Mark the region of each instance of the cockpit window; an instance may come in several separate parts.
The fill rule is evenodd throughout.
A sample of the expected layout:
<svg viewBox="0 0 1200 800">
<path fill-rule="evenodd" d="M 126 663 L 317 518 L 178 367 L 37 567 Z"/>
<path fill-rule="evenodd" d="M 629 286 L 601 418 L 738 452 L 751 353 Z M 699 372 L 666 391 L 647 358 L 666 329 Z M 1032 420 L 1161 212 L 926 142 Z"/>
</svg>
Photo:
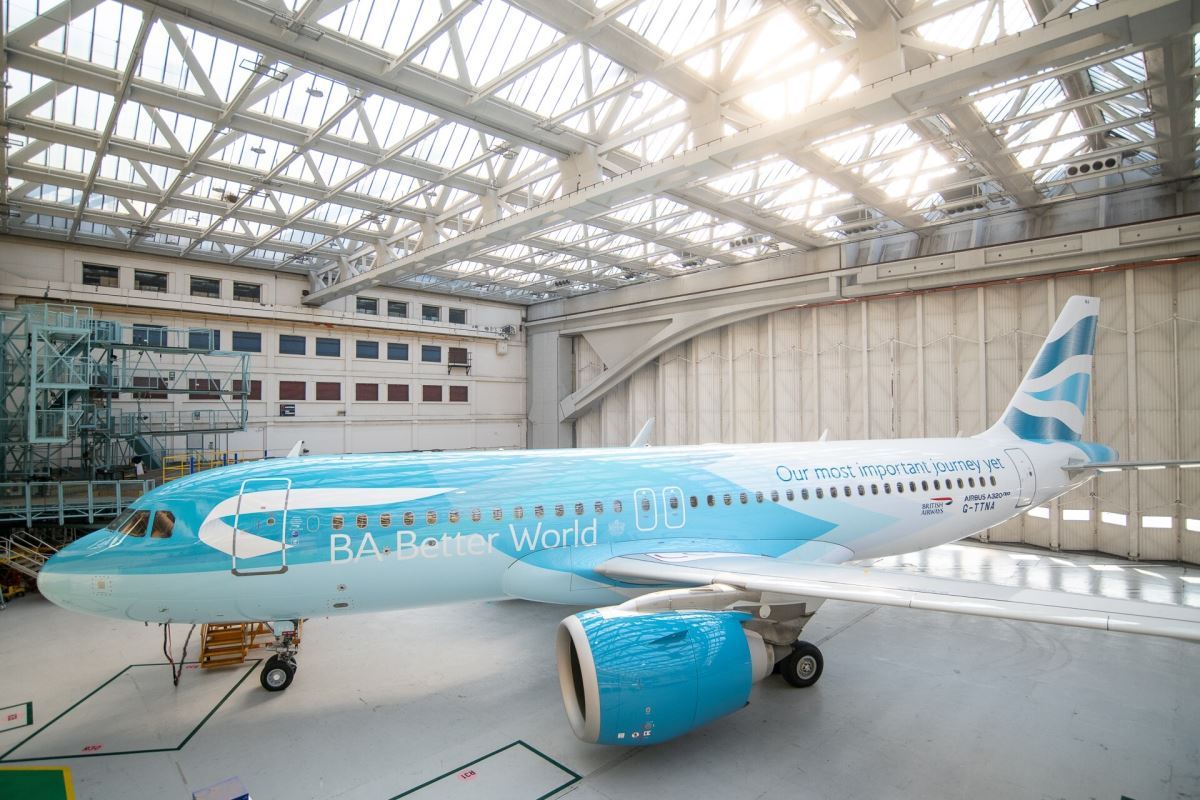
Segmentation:
<svg viewBox="0 0 1200 800">
<path fill-rule="evenodd" d="M 134 509 L 129 509 L 126 513 L 109 524 L 108 529 L 128 536 L 141 537 L 145 536 L 150 518 L 150 512 L 146 510 Z"/>
<path fill-rule="evenodd" d="M 169 511 L 160 510 L 155 512 L 153 524 L 150 534 L 151 538 L 167 538 L 171 537 L 175 520 L 173 513 Z"/>
</svg>

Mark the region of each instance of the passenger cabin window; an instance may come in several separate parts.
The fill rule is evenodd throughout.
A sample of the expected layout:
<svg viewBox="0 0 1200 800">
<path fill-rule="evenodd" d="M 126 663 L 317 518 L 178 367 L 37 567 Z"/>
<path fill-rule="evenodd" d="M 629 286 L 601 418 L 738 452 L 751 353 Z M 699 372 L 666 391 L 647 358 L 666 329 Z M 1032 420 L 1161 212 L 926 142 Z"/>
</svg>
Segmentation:
<svg viewBox="0 0 1200 800">
<path fill-rule="evenodd" d="M 603 514 L 603 505 L 602 501 L 596 501 L 594 504 L 594 510 L 595 514 L 600 515 L 598 514 Z"/>
<path fill-rule="evenodd" d="M 706 502 L 709 507 L 715 506 L 715 498 L 712 494 L 706 496 Z"/>
<path fill-rule="evenodd" d="M 837 487 L 830 487 L 830 498 L 838 498 L 838 491 Z"/>
<path fill-rule="evenodd" d="M 381 528 L 390 528 L 392 521 L 391 514 L 386 512 L 380 514 L 379 523 Z"/>
<path fill-rule="evenodd" d="M 810 499 L 809 489 L 805 488 L 801 490 L 801 498 L 806 501 Z"/>
<path fill-rule="evenodd" d="M 356 527 L 360 529 L 366 529 L 368 522 L 368 516 L 364 513 L 357 515 L 356 520 Z"/>
<path fill-rule="evenodd" d="M 621 513 L 623 509 L 623 505 L 621 500 L 614 500 L 612 503 L 612 509 L 614 513 Z"/>
<path fill-rule="evenodd" d="M 332 530 L 342 530 L 344 523 L 344 519 L 342 515 L 339 514 L 332 517 Z"/>
<path fill-rule="evenodd" d="M 789 501 L 794 501 L 795 497 L 794 490 L 788 489 L 785 494 L 786 499 Z"/>
<path fill-rule="evenodd" d="M 409 527 L 413 526 L 415 519 L 414 511 L 408 511 L 403 513 L 402 521 L 405 527 Z"/>
<path fill-rule="evenodd" d="M 503 512 L 501 508 L 494 508 L 492 514 L 493 519 L 496 521 L 502 520 Z"/>
<path fill-rule="evenodd" d="M 561 504 L 556 504 L 554 508 L 555 516 L 560 517 L 564 516 L 564 506 Z"/>
<path fill-rule="evenodd" d="M 471 510 L 471 518 L 472 522 L 479 522 L 481 519 L 481 511 L 477 508 Z"/>
<path fill-rule="evenodd" d="M 816 488 L 815 493 L 816 499 L 823 499 L 824 494 L 822 488 Z"/>
<path fill-rule="evenodd" d="M 584 504 L 580 502 L 576 502 L 574 509 L 576 515 L 584 515 Z"/>
<path fill-rule="evenodd" d="M 513 517 L 516 519 L 523 519 L 524 511 L 522 506 L 516 506 L 513 510 Z"/>
<path fill-rule="evenodd" d="M 432 525 L 437 524 L 438 518 L 437 512 L 433 510 L 428 510 L 426 516 L 426 520 L 427 524 Z"/>
<path fill-rule="evenodd" d="M 457 510 L 452 510 L 448 512 L 448 521 L 452 524 L 457 524 L 460 520 L 460 512 Z"/>
</svg>

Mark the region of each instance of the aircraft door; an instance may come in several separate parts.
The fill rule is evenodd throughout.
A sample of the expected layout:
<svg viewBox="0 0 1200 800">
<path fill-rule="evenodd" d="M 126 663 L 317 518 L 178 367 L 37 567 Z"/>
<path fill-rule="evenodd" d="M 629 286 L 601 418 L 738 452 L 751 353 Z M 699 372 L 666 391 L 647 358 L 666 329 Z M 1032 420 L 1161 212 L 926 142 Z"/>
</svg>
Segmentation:
<svg viewBox="0 0 1200 800">
<path fill-rule="evenodd" d="M 1036 493 L 1036 472 L 1032 461 L 1024 451 L 1016 448 L 1012 448 L 1005 451 L 1015 467 L 1019 482 L 1018 500 L 1016 506 L 1018 508 L 1028 506 L 1032 503 Z"/>
<path fill-rule="evenodd" d="M 243 481 L 233 525 L 232 568 L 233 575 L 244 576 L 280 574 L 287 571 L 286 552 L 289 529 L 287 508 L 291 481 L 285 478 L 259 478 Z"/>
<path fill-rule="evenodd" d="M 664 522 L 667 528 L 678 529 L 684 527 L 685 517 L 685 497 L 683 491 L 678 487 L 665 487 L 662 492 L 663 502 Z"/>
<path fill-rule="evenodd" d="M 654 530 L 658 524 L 658 517 L 657 500 L 654 490 L 643 488 L 635 491 L 634 496 L 636 519 L 636 524 L 639 531 L 646 532 Z"/>
</svg>

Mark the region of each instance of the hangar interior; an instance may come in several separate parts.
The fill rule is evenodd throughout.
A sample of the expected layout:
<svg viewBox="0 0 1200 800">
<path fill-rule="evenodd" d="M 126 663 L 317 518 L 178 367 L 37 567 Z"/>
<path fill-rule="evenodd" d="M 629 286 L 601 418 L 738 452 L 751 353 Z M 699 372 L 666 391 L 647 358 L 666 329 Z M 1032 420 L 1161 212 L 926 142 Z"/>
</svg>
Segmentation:
<svg viewBox="0 0 1200 800">
<path fill-rule="evenodd" d="M 1068 296 L 1101 298 L 1086 434 L 1136 461 L 1200 458 L 1200 196 L 1196 186 L 1200 21 L 1194 0 L 413 0 L 3 0 L 0 130 L 0 583 L 3 593 L 0 711 L 20 718 L 0 731 L 0 766 L 69 765 L 79 797 L 180 796 L 238 775 L 257 797 L 612 797 L 794 794 L 807 797 L 916 796 L 1200 796 L 1194 644 L 829 602 L 812 625 L 836 666 L 816 697 L 765 685 L 737 722 L 632 755 L 575 742 L 556 707 L 552 631 L 563 610 L 512 600 L 309 622 L 303 635 L 310 664 L 285 703 L 266 703 L 240 666 L 186 673 L 178 686 L 137 670 L 162 661 L 161 642 L 138 626 L 74 616 L 33 595 L 38 568 L 59 546 L 106 523 L 154 486 L 228 464 L 307 454 L 626 447 L 653 417 L 653 446 L 973 436 L 999 418 Z M 888 560 L 896 570 L 1200 606 L 1200 468 L 1115 471 L 959 544 Z M 284 759 L 272 748 L 295 730 L 295 750 Z M 929 775 L 929 750 L 946 763 Z"/>
</svg>

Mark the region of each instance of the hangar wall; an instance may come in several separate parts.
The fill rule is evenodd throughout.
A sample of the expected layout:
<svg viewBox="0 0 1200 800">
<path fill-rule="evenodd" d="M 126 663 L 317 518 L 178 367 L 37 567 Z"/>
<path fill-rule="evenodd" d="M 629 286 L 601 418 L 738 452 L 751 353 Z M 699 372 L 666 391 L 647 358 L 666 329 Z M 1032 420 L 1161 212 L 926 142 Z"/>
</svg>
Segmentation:
<svg viewBox="0 0 1200 800">
<path fill-rule="evenodd" d="M 575 421 L 577 446 L 627 445 L 646 417 L 657 416 L 656 444 L 814 440 L 825 430 L 835 439 L 973 435 L 990 425 L 1005 406 L 1064 300 L 1072 294 L 1092 294 L 1102 299 L 1094 384 L 1089 410 L 1089 437 L 1116 446 L 1124 457 L 1145 459 L 1200 456 L 1200 267 L 1185 263 L 956 289 L 950 289 L 795 308 L 716 328 L 669 349 L 606 395 Z M 1093 550 L 1148 560 L 1161 559 L 1200 562 L 1200 469 L 1107 474 L 1053 503 L 989 531 L 981 538 L 1072 550 Z M 575 337 L 575 386 L 585 385 L 603 369 L 603 363 L 584 337 Z"/>
<path fill-rule="evenodd" d="M 374 290 L 369 295 L 378 301 L 377 314 L 359 313 L 354 296 L 316 309 L 301 305 L 302 293 L 310 287 L 309 277 L 188 260 L 167 259 L 103 249 L 45 243 L 14 237 L 0 237 L 0 303 L 61 303 L 94 307 L 97 317 L 121 323 L 219 331 L 221 348 L 234 348 L 234 332 L 259 333 L 262 350 L 249 354 L 250 379 L 261 382 L 261 397 L 248 401 L 249 422 L 245 431 L 198 442 L 194 437 L 170 437 L 177 449 L 208 449 L 214 439 L 220 449 L 284 453 L 300 438 L 313 453 L 402 451 L 416 449 L 516 448 L 525 446 L 526 392 L 522 307 L 399 290 Z M 151 411 L 191 412 L 219 405 L 184 395 L 136 401 L 124 395 L 115 407 Z M 82 278 L 83 263 L 118 267 L 117 286 L 84 285 Z M 167 273 L 166 291 L 137 290 L 134 277 L 135 270 Z M 192 275 L 221 281 L 220 298 L 195 296 L 189 290 Z M 244 281 L 261 287 L 261 303 L 232 300 L 231 282 Z M 281 381 L 305 382 L 305 400 L 281 398 Z M 304 355 L 282 353 L 281 334 L 305 339 Z M 448 365 L 449 347 L 467 351 L 470 369 Z M 339 341 L 336 357 L 317 355 L 316 338 Z M 317 400 L 318 384 L 338 384 L 340 400 Z M 357 342 L 376 342 L 377 358 L 359 358 Z M 387 300 L 407 303 L 407 317 L 388 316 Z M 377 400 L 359 400 L 357 386 L 375 385 Z M 407 385 L 408 400 L 391 400 L 388 386 Z M 451 324 L 447 319 L 450 306 L 465 311 L 465 324 Z M 421 358 L 425 344 L 438 348 L 439 361 L 427 363 Z M 422 305 L 440 308 L 440 321 L 422 319 Z M 423 387 L 441 386 L 441 401 L 424 399 Z M 392 358 L 387 344 L 405 345 L 406 359 Z M 295 417 L 280 416 L 281 400 L 295 406 Z M 501 332 L 508 324 L 516 333 Z M 467 400 L 458 400 L 464 386 Z"/>
</svg>

